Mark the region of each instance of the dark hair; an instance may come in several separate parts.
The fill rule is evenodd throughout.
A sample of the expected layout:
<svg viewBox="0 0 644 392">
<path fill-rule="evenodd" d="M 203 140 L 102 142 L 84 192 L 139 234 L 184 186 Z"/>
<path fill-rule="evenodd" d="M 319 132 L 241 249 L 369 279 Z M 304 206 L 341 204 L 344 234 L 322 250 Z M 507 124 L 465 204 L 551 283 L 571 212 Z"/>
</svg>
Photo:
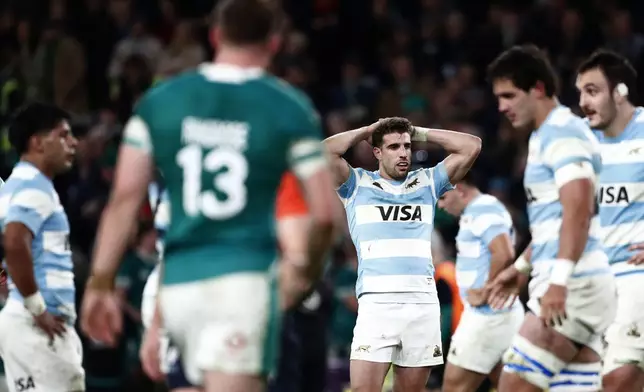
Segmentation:
<svg viewBox="0 0 644 392">
<path fill-rule="evenodd" d="M 477 175 L 476 171 L 473 169 L 469 169 L 466 173 L 458 182 L 459 183 L 463 183 L 467 185 L 475 187 L 479 187 L 479 183 L 476 181 L 481 178 L 481 177 Z"/>
<path fill-rule="evenodd" d="M 372 143 L 374 147 L 381 147 L 383 143 L 384 136 L 388 134 L 397 133 L 408 133 L 412 136 L 414 132 L 414 128 L 412 124 L 408 119 L 400 117 L 391 117 L 389 118 L 381 119 L 377 129 L 373 132 L 372 137 Z"/>
<path fill-rule="evenodd" d="M 216 23 L 219 27 L 226 42 L 236 45 L 251 45 L 264 43 L 269 39 L 271 35 L 279 31 L 282 26 L 282 13 L 278 3 L 274 0 L 224 0 L 219 2 L 215 10 Z"/>
<path fill-rule="evenodd" d="M 553 97 L 557 92 L 558 82 L 556 74 L 545 53 L 534 45 L 524 45 L 520 46 L 515 46 L 502 53 L 488 66 L 487 73 L 488 81 L 493 82 L 499 79 L 508 79 L 518 88 L 527 92 L 541 82 L 544 87 L 546 96 Z"/>
<path fill-rule="evenodd" d="M 637 98 L 636 94 L 637 84 L 637 73 L 627 58 L 615 52 L 605 49 L 599 49 L 593 53 L 579 65 L 577 72 L 579 75 L 593 69 L 597 69 L 601 71 L 605 77 L 611 91 L 620 83 L 624 83 L 628 87 L 629 93 L 628 95 L 629 101 L 634 102 Z"/>
<path fill-rule="evenodd" d="M 27 152 L 30 138 L 35 135 L 50 132 L 59 125 L 62 121 L 70 119 L 70 114 L 64 110 L 54 105 L 38 102 L 33 102 L 24 105 L 17 110 L 10 121 L 9 128 L 9 141 L 16 150 L 19 156 Z"/>
</svg>

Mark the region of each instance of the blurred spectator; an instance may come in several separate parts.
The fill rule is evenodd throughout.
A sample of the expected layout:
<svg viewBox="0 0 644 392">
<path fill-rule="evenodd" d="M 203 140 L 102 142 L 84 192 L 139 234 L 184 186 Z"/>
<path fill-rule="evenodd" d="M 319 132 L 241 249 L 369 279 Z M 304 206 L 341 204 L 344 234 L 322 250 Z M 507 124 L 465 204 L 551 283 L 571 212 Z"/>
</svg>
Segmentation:
<svg viewBox="0 0 644 392">
<path fill-rule="evenodd" d="M 41 100 L 54 103 L 60 107 L 76 115 L 85 114 L 88 110 L 85 80 L 86 74 L 86 59 L 82 47 L 76 39 L 66 33 L 63 21 L 49 21 L 44 28 L 34 58 L 34 78 L 36 82 L 36 97 Z"/>
<path fill-rule="evenodd" d="M 109 65 L 108 74 L 111 80 L 117 80 L 123 76 L 125 72 L 127 62 L 134 57 L 143 61 L 146 67 L 150 69 L 154 69 L 160 57 L 162 50 L 161 42 L 151 34 L 145 21 L 141 20 L 137 20 L 133 25 L 129 36 L 121 40 L 116 46 Z M 122 0 L 114 0 L 118 2 Z"/>
<path fill-rule="evenodd" d="M 172 39 L 168 45 L 166 46 L 161 54 L 156 70 L 157 77 L 166 78 L 190 69 L 194 68 L 201 63 L 206 60 L 206 53 L 196 40 L 194 29 L 191 21 L 182 21 L 176 25 Z"/>
</svg>

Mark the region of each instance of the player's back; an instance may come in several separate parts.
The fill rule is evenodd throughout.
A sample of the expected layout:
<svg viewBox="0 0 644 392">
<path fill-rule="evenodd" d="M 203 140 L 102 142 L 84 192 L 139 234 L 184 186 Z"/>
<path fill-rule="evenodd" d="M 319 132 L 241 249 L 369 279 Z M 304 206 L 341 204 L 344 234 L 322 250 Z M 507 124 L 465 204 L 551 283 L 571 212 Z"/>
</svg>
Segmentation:
<svg viewBox="0 0 644 392">
<path fill-rule="evenodd" d="M 304 169 L 309 159 L 319 159 L 321 134 L 316 113 L 304 96 L 286 84 L 258 69 L 244 69 L 228 65 L 211 65 L 201 66 L 197 71 L 185 74 L 156 88 L 143 99 L 135 111 L 148 125 L 155 164 L 163 172 L 170 199 L 170 225 L 165 238 L 166 283 L 196 280 L 237 271 L 266 271 L 276 256 L 274 217 L 275 199 L 281 176 L 286 169 L 294 165 Z M 198 268 L 188 268 L 192 263 Z"/>
<path fill-rule="evenodd" d="M 628 250 L 630 245 L 642 242 L 644 235 L 644 109 L 638 107 L 630 122 L 621 134 L 613 138 L 602 133 L 598 134 L 601 145 L 602 163 L 603 167 L 600 177 L 600 189 L 598 193 L 599 212 L 602 229 L 602 237 L 607 255 L 616 275 L 633 272 L 631 270 L 644 270 L 643 268 L 623 263 L 629 259 L 635 252 Z"/>
<path fill-rule="evenodd" d="M 49 312 L 66 316 L 69 322 L 74 322 L 76 316 L 75 307 L 75 290 L 69 238 L 69 223 L 52 182 L 31 164 L 19 161 L 12 173 L 0 190 L 0 221 L 3 228 L 10 222 L 23 223 L 34 235 L 31 246 L 34 272 L 37 285 L 44 298 Z M 9 298 L 22 302 L 22 297 L 9 276 Z"/>
<path fill-rule="evenodd" d="M 591 165 L 597 182 L 601 168 L 601 160 L 598 141 L 583 120 L 571 113 L 568 108 L 561 106 L 552 111 L 540 128 L 533 132 L 530 139 L 528 158 L 525 172 L 524 181 L 528 202 L 528 212 L 532 236 L 532 262 L 551 261 L 557 258 L 563 209 L 559 197 L 559 186 L 569 181 L 575 176 L 565 168 L 572 164 L 581 165 Z M 584 255 L 597 255 L 597 257 L 581 258 L 576 270 L 596 267 L 601 268 L 607 266 L 600 237 L 600 226 L 598 217 L 594 216 L 591 220 L 588 240 L 584 249 Z"/>
<path fill-rule="evenodd" d="M 490 270 L 491 258 L 489 246 L 493 239 L 502 234 L 512 235 L 512 220 L 511 216 L 503 204 L 497 199 L 491 195 L 481 194 L 469 203 L 462 213 L 459 224 L 459 229 L 456 239 L 457 249 L 456 272 L 457 282 L 463 303 L 468 303 L 466 299 L 468 290 L 482 288 L 488 279 Z M 483 305 L 475 310 L 485 313 L 490 313 L 494 311 L 487 305 Z"/>
</svg>

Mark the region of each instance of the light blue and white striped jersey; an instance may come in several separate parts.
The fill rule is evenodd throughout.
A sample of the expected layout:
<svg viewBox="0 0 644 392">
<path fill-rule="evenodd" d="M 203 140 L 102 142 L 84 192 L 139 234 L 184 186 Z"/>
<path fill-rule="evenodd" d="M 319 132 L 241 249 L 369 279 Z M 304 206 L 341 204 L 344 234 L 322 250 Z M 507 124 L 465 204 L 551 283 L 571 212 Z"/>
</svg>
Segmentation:
<svg viewBox="0 0 644 392">
<path fill-rule="evenodd" d="M 372 172 L 357 168 L 351 168 L 348 180 L 338 188 L 337 192 L 345 206 L 350 233 L 358 255 L 358 278 L 356 286 L 357 295 L 368 293 L 425 292 L 435 293 L 435 285 L 433 281 L 434 269 L 431 256 L 431 237 L 433 226 L 435 205 L 439 197 L 447 191 L 452 189 L 443 161 L 433 168 L 416 170 L 409 173 L 405 181 L 392 181 L 382 178 L 378 172 Z"/>
<path fill-rule="evenodd" d="M 468 307 L 467 290 L 482 288 L 488 280 L 491 263 L 491 254 L 489 250 L 489 244 L 500 235 L 507 234 L 513 241 L 513 224 L 511 216 L 503 204 L 493 196 L 485 194 L 481 194 L 469 203 L 464 210 L 460 218 L 459 229 L 456 239 L 457 254 L 456 263 L 456 278 L 463 304 Z M 494 310 L 487 304 L 473 309 L 482 313 L 491 313 L 500 312 Z M 514 306 L 522 306 L 516 300 Z M 510 310 L 511 308 L 500 310 L 504 312 Z"/>
<path fill-rule="evenodd" d="M 75 302 L 75 293 L 73 269 L 69 239 L 69 222 L 52 182 L 33 165 L 26 162 L 18 162 L 0 192 L 0 221 L 3 231 L 8 223 L 20 222 L 30 229 L 34 236 L 31 246 L 36 283 L 46 302 L 47 310 L 53 314 L 65 316 L 71 324 L 76 319 Z M 9 299 L 22 301 L 23 299 L 9 276 Z"/>
<path fill-rule="evenodd" d="M 591 165 L 597 180 L 601 169 L 600 145 L 597 139 L 582 119 L 573 114 L 567 107 L 559 106 L 552 111 L 544 122 L 530 137 L 528 158 L 524 178 L 524 184 L 528 201 L 528 212 L 532 237 L 532 256 L 531 261 L 535 267 L 542 262 L 549 264 L 557 258 L 562 217 L 562 206 L 559 199 L 559 188 L 568 181 L 579 166 Z M 588 239 L 582 257 L 577 263 L 574 273 L 586 273 L 591 270 L 607 272 L 608 264 L 600 238 L 600 226 L 599 219 L 596 215 L 591 222 Z"/>
<path fill-rule="evenodd" d="M 637 108 L 630 122 L 619 136 L 611 138 L 598 131 L 598 137 L 600 141 L 603 168 L 600 177 L 600 190 L 598 195 L 599 213 L 601 222 L 603 243 L 614 273 L 618 276 L 644 272 L 644 266 L 637 266 L 624 263 L 635 253 L 627 249 L 630 245 L 644 242 L 644 112 L 643 108 Z"/>
</svg>

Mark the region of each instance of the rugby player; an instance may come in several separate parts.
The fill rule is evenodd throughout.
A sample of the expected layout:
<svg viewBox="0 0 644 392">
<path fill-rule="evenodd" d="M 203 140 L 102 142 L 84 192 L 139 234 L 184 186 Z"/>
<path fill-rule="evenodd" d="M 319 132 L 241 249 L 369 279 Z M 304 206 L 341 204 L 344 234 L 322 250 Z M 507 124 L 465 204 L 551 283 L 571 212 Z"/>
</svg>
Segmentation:
<svg viewBox="0 0 644 392">
<path fill-rule="evenodd" d="M 369 126 L 335 135 L 325 140 L 332 162 L 338 193 L 345 207 L 351 236 L 356 248 L 359 262 L 356 289 L 359 305 L 351 352 L 350 376 L 352 390 L 362 392 L 381 391 L 385 377 L 392 363 L 394 364 L 394 390 L 407 391 L 422 391 L 432 367 L 443 363 L 440 327 L 440 311 L 434 279 L 430 240 L 433 228 L 434 212 L 437 200 L 466 174 L 480 152 L 481 140 L 477 137 L 462 133 L 415 127 L 406 118 L 384 118 Z M 435 143 L 443 147 L 451 155 L 433 168 L 411 171 L 411 144 L 413 140 Z M 372 142 L 373 152 L 379 163 L 379 169 L 373 172 L 351 167 L 342 157 L 349 148 L 368 138 Z"/>
<path fill-rule="evenodd" d="M 85 391 L 85 375 L 82 365 L 82 345 L 74 327 L 76 318 L 74 277 L 69 240 L 69 222 L 52 182 L 53 178 L 72 167 L 77 141 L 71 133 L 68 113 L 55 106 L 41 103 L 31 103 L 19 109 L 9 127 L 9 140 L 21 158 L 0 190 L 0 222 L 2 226 L 5 267 L 8 274 L 9 295 L 6 304 L 0 313 L 0 355 L 3 360 L 10 391 Z"/>
<path fill-rule="evenodd" d="M 303 94 L 265 71 L 278 48 L 280 13 L 274 2 L 258 0 L 223 0 L 216 5 L 217 21 L 211 33 L 218 50 L 214 63 L 203 65 L 154 88 L 142 97 L 124 131 L 124 142 L 119 153 L 113 190 L 99 227 L 92 271 L 83 302 L 82 327 L 92 337 L 107 344 L 114 344 L 122 322 L 113 294 L 113 278 L 127 240 L 123 225 L 132 224 L 135 213 L 145 196 L 154 163 L 163 174 L 171 205 L 170 223 L 165 239 L 163 274 L 159 298 L 164 327 L 179 349 L 188 381 L 207 391 L 264 391 L 266 378 L 273 365 L 278 336 L 279 301 L 272 266 L 278 256 L 273 219 L 276 193 L 283 173 L 290 169 L 304 186 L 310 213 L 307 250 L 301 260 L 311 280 L 319 273 L 331 240 L 337 208 L 333 196 L 331 175 L 324 155 L 318 115 Z"/>
<path fill-rule="evenodd" d="M 501 373 L 501 359 L 503 354 L 511 345 L 513 336 L 517 333 L 524 317 L 523 307 L 518 301 L 507 307 L 497 310 L 491 308 L 487 302 L 487 283 L 492 281 L 500 272 L 514 261 L 513 228 L 512 218 L 503 204 L 493 196 L 481 193 L 473 180 L 471 171 L 463 179 L 455 184 L 455 189 L 444 194 L 438 201 L 438 206 L 456 217 L 460 217 L 459 230 L 456 239 L 457 254 L 456 263 L 456 276 L 462 301 L 466 306 L 451 342 L 443 382 L 442 392 L 468 392 L 477 390 L 488 376 L 495 386 Z"/>
<path fill-rule="evenodd" d="M 601 131 L 597 134 L 601 144 L 602 168 L 598 201 L 603 241 L 617 284 L 617 310 L 615 320 L 606 332 L 607 350 L 604 358 L 603 377 L 603 390 L 609 392 L 643 391 L 644 385 L 644 323 L 644 289 L 640 280 L 644 275 L 643 254 L 635 251 L 643 249 L 640 244 L 644 239 L 644 110 L 635 106 L 637 74 L 626 58 L 613 52 L 599 49 L 579 66 L 576 85 L 580 93 L 579 104 L 591 128 Z"/>
<path fill-rule="evenodd" d="M 533 273 L 529 288 L 530 299 L 527 305 L 532 313 L 528 313 L 510 348 L 504 356 L 504 366 L 499 385 L 499 392 L 553 390 L 597 391 L 601 388 L 600 369 L 601 336 L 612 321 L 615 307 L 614 282 L 600 239 L 599 220 L 594 214 L 596 185 L 601 167 L 599 143 L 584 121 L 559 104 L 556 95 L 556 76 L 545 54 L 533 45 L 512 47 L 496 58 L 488 67 L 488 76 L 498 101 L 498 109 L 518 131 L 531 132 L 527 162 L 524 179 L 532 241 L 528 249 L 514 264 L 498 276 L 493 283 L 497 289 L 508 282 L 516 283 L 522 273 Z"/>
</svg>

